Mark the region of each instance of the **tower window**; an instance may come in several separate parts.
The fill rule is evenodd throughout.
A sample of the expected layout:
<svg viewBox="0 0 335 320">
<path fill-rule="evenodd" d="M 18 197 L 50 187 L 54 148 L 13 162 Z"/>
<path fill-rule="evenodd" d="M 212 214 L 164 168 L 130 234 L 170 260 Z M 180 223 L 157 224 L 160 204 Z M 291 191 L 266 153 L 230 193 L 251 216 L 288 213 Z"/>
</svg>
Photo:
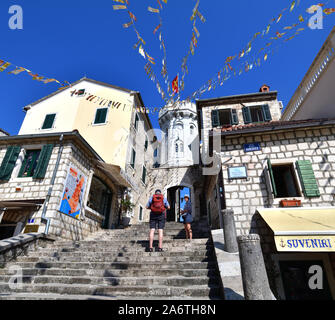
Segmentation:
<svg viewBox="0 0 335 320">
<path fill-rule="evenodd" d="M 190 134 L 193 135 L 194 131 L 194 127 L 192 124 L 190 127 Z"/>
</svg>

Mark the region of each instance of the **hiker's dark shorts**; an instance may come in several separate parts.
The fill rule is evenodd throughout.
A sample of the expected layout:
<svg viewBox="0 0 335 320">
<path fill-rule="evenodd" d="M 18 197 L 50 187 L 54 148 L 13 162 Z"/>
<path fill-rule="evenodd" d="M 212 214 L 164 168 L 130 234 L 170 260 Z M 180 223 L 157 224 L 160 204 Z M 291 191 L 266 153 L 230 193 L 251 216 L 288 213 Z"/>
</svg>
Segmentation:
<svg viewBox="0 0 335 320">
<path fill-rule="evenodd" d="M 165 225 L 165 213 L 160 214 L 150 213 L 150 229 L 164 229 Z"/>
</svg>

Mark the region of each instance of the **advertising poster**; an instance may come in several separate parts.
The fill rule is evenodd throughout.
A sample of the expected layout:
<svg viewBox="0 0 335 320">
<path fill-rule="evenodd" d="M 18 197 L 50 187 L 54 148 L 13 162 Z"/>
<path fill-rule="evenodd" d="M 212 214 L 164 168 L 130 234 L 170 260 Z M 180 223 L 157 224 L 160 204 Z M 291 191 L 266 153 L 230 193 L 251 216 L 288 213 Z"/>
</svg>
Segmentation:
<svg viewBox="0 0 335 320">
<path fill-rule="evenodd" d="M 79 219 L 83 202 L 83 199 L 86 186 L 87 180 L 86 176 L 75 167 L 72 165 L 70 165 L 64 189 L 59 211 L 70 216 L 74 218 Z"/>
</svg>

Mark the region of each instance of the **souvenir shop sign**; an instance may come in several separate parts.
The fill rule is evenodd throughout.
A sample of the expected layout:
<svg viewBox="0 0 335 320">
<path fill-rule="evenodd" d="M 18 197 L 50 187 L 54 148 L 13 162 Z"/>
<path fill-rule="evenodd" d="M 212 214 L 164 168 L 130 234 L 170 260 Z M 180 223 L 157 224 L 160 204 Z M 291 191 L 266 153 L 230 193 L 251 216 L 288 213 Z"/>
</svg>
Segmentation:
<svg viewBox="0 0 335 320">
<path fill-rule="evenodd" d="M 277 250 L 281 252 L 335 252 L 335 235 L 310 235 L 308 236 L 275 236 L 275 241 Z"/>
</svg>

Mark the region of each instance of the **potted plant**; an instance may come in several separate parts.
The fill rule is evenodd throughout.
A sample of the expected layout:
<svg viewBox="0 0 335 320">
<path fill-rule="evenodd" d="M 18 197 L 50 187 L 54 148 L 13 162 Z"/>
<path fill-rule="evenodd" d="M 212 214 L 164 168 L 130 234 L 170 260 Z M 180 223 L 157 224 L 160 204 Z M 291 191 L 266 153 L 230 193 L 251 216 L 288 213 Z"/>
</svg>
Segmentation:
<svg viewBox="0 0 335 320">
<path fill-rule="evenodd" d="M 133 216 L 132 211 L 132 210 L 135 206 L 130 200 L 128 196 L 126 198 L 121 200 L 122 221 L 122 225 L 125 227 L 128 227 L 130 222 L 131 217 Z"/>
<path fill-rule="evenodd" d="M 300 207 L 301 205 L 301 200 L 293 199 L 294 200 L 283 199 L 285 200 L 281 200 L 280 203 L 281 207 Z"/>
</svg>

